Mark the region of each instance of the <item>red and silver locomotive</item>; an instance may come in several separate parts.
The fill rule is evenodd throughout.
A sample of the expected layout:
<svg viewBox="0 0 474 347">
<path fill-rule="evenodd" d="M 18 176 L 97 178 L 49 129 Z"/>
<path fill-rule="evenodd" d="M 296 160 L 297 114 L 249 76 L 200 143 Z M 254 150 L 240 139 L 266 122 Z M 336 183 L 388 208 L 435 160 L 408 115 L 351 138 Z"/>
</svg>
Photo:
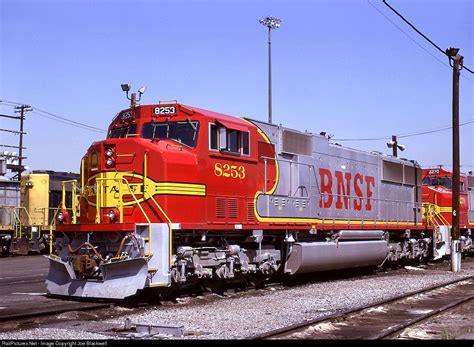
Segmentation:
<svg viewBox="0 0 474 347">
<path fill-rule="evenodd" d="M 51 245 L 50 266 L 47 285 L 50 294 L 102 298 L 126 298 L 147 287 L 171 287 L 189 284 L 219 285 L 232 281 L 262 282 L 276 272 L 288 275 L 355 267 L 374 266 L 403 259 L 418 260 L 431 257 L 436 246 L 432 230 L 423 223 L 422 170 L 416 162 L 357 150 L 330 143 L 327 137 L 250 119 L 234 117 L 177 103 L 134 106 L 118 113 L 109 127 L 107 139 L 92 144 L 83 158 L 81 168 L 80 223 L 74 205 L 72 211 L 65 208 L 58 212 L 55 242 Z"/>
<path fill-rule="evenodd" d="M 452 199 L 453 173 L 441 168 L 429 168 L 422 170 L 423 180 L 422 193 L 422 197 L 424 208 L 424 223 L 429 227 L 433 227 L 435 232 L 435 239 L 442 240 L 437 242 L 439 246 L 435 251 L 435 255 L 441 256 L 449 253 L 447 249 L 451 243 L 450 238 L 453 212 L 452 203 Z M 461 174 L 460 179 L 459 218 L 460 240 L 463 248 L 468 249 L 472 247 L 473 240 L 472 235 L 472 230 L 474 230 L 474 177 L 470 171 L 469 175 Z"/>
</svg>

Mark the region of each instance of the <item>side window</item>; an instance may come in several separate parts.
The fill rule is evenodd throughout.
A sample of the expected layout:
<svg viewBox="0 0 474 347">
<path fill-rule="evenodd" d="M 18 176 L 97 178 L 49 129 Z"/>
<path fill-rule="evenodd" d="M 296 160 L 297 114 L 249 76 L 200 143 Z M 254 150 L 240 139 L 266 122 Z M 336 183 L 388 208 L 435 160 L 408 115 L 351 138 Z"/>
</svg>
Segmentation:
<svg viewBox="0 0 474 347">
<path fill-rule="evenodd" d="M 209 126 L 209 149 L 212 151 L 218 151 L 229 152 L 234 154 L 250 156 L 250 144 L 249 131 L 246 132 L 230 129 L 210 123 Z"/>
<path fill-rule="evenodd" d="M 226 150 L 230 152 L 236 153 L 240 153 L 240 134 L 241 132 L 234 130 L 227 129 L 227 146 Z"/>
<path fill-rule="evenodd" d="M 219 150 L 218 143 L 218 129 L 217 125 L 213 124 L 209 124 L 209 149 L 212 150 L 218 151 Z"/>
<path fill-rule="evenodd" d="M 250 145 L 249 136 L 249 132 L 242 132 L 242 154 L 245 155 L 250 155 Z"/>
</svg>

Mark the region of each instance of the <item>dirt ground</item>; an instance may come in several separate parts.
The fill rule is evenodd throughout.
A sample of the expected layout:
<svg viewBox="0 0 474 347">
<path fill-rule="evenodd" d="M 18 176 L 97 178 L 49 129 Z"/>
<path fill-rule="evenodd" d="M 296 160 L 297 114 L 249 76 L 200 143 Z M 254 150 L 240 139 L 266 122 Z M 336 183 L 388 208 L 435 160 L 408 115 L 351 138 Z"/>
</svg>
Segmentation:
<svg viewBox="0 0 474 347">
<path fill-rule="evenodd" d="M 391 339 L 411 339 L 434 340 L 474 340 L 474 300 L 471 300 L 460 307 L 448 311 L 434 318 L 421 323 L 419 325 L 405 329 L 401 334 Z M 462 260 L 462 269 L 474 269 L 474 257 L 470 257 Z"/>
</svg>

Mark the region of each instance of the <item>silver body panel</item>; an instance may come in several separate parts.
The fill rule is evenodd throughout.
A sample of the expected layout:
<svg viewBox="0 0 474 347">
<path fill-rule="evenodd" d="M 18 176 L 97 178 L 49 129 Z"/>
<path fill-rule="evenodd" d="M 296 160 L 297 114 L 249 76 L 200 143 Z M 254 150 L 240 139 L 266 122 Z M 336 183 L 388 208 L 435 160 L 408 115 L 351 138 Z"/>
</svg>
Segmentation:
<svg viewBox="0 0 474 347">
<path fill-rule="evenodd" d="M 366 152 L 330 143 L 325 136 L 301 132 L 262 122 L 250 120 L 264 132 L 275 147 L 278 162 L 279 178 L 275 191 L 268 195 L 271 187 L 266 187 L 266 192 L 257 198 L 257 211 L 261 217 L 292 218 L 296 221 L 300 218 L 310 218 L 319 221 L 370 221 L 398 223 L 421 223 L 422 218 L 421 203 L 421 168 L 414 162 L 377 153 Z M 330 170 L 332 182 L 331 189 L 332 193 L 324 196 L 323 185 L 329 186 L 328 182 L 321 182 L 323 175 L 319 170 Z M 357 182 L 363 195 L 356 195 L 354 183 L 356 175 L 360 175 L 362 181 Z M 286 144 L 283 137 L 292 134 L 291 145 Z M 320 206 L 320 200 L 328 202 L 332 199 L 330 206 Z M 344 203 L 342 208 L 337 208 L 336 203 L 339 198 Z M 343 185 L 343 190 L 338 194 L 338 183 Z M 363 180 L 373 178 L 373 185 Z M 372 197 L 367 197 L 367 189 L 371 190 Z M 339 183 L 336 174 L 342 175 Z M 349 180 L 350 187 L 348 192 L 346 184 Z M 355 204 L 361 204 L 362 208 L 357 209 Z M 311 154 L 307 149 L 311 144 Z M 346 175 L 350 175 L 348 181 Z M 369 208 L 365 208 L 369 202 Z"/>
<path fill-rule="evenodd" d="M 16 211 L 18 215 L 20 211 L 18 209 L 20 206 L 20 182 L 16 181 L 7 180 L 0 176 L 0 225 L 5 227 L 6 226 L 15 226 L 15 221 L 13 217 L 13 210 L 17 210 Z"/>
</svg>

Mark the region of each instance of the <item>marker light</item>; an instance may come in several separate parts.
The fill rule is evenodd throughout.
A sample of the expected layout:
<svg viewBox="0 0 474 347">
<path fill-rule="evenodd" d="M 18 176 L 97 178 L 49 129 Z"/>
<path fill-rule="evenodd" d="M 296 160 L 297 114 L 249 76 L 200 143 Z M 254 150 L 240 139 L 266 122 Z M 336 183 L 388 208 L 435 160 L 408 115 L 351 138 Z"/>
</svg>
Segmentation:
<svg viewBox="0 0 474 347">
<path fill-rule="evenodd" d="M 68 220 L 69 214 L 67 210 L 62 209 L 62 210 L 59 211 L 57 215 L 57 220 L 59 224 L 67 224 L 68 222 Z"/>
<path fill-rule="evenodd" d="M 120 213 L 118 209 L 114 208 L 110 210 L 108 215 L 110 220 L 110 222 L 115 222 L 119 219 Z"/>
</svg>

